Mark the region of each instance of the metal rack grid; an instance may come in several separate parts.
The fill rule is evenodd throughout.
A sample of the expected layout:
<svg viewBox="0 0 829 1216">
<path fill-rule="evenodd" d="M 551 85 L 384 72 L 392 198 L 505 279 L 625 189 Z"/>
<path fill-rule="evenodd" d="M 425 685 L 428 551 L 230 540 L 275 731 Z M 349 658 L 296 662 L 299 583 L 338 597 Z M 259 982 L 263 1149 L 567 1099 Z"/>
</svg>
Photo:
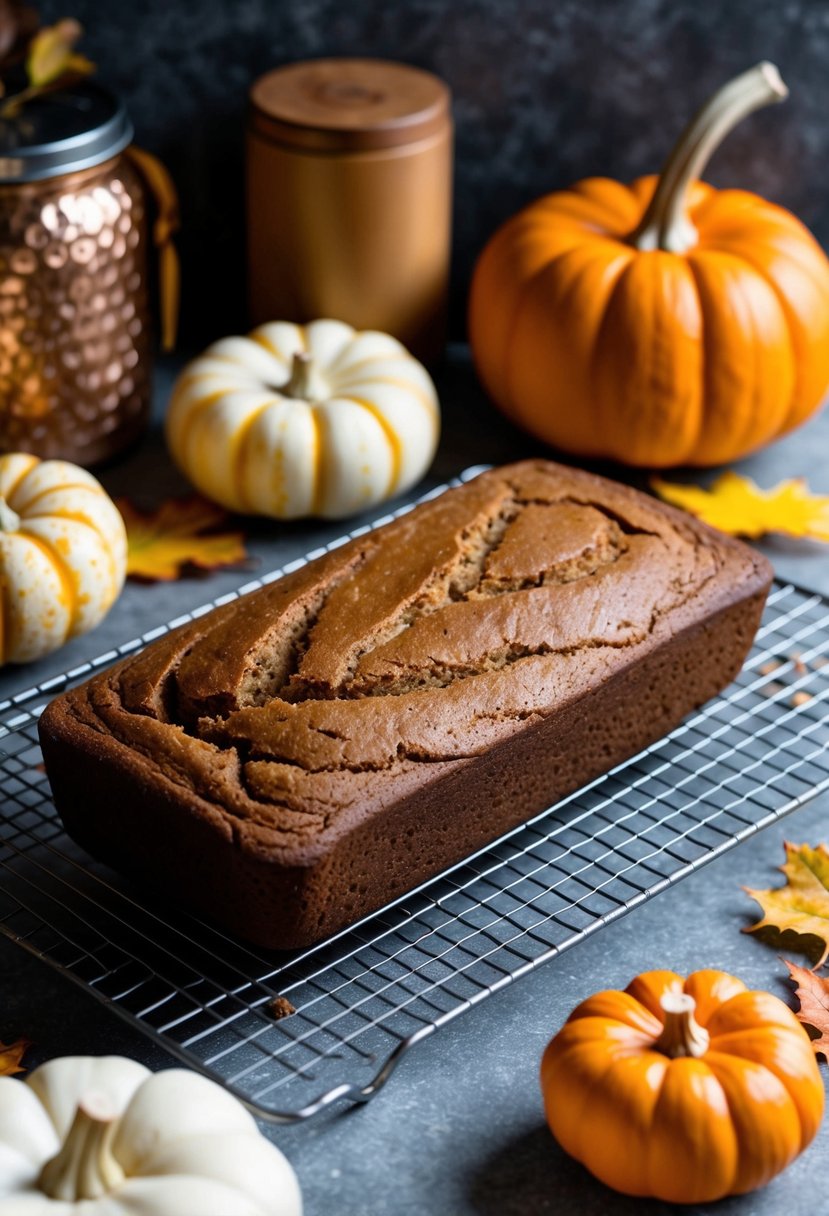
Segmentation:
<svg viewBox="0 0 829 1216">
<path fill-rule="evenodd" d="M 469 1008 L 829 787 L 829 601 L 793 586 L 775 584 L 751 657 L 736 684 L 661 741 L 451 870 L 324 944 L 294 955 L 269 955 L 241 944 L 208 925 L 128 884 L 91 860 L 64 835 L 51 802 L 37 742 L 36 722 L 47 698 L 182 622 L 178 620 L 0 706 L 0 930 L 85 988 L 176 1056 L 227 1086 L 259 1116 L 276 1122 L 307 1118 L 339 1099 L 366 1101 L 386 1082 L 402 1052 Z M 296 1011 L 276 1019 L 273 1001 L 284 997 Z M 241 594 L 279 576 L 276 571 L 240 589 Z"/>
</svg>

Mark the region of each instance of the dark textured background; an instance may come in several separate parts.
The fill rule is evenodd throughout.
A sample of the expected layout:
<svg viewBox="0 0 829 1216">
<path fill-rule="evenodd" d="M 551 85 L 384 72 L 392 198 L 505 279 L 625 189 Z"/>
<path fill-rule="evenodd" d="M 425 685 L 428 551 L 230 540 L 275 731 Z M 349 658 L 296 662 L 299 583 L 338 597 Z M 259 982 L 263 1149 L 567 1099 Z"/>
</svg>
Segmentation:
<svg viewBox="0 0 829 1216">
<path fill-rule="evenodd" d="M 41 0 L 40 10 L 47 21 L 72 12 L 88 30 L 82 49 L 99 64 L 100 79 L 125 96 L 141 143 L 164 158 L 180 189 L 184 221 L 180 244 L 185 264 L 184 339 L 201 342 L 244 324 L 243 125 L 247 86 L 260 73 L 283 62 L 322 55 L 374 55 L 400 59 L 434 70 L 448 81 L 454 93 L 457 130 L 453 329 L 460 335 L 470 269 L 476 253 L 498 222 L 535 196 L 592 173 L 628 178 L 657 168 L 690 111 L 726 78 L 764 57 L 776 61 L 793 94 L 787 103 L 749 118 L 716 156 L 708 179 L 757 190 L 793 210 L 829 245 L 827 166 L 829 162 L 829 0 L 455 0 L 140 0 Z"/>
</svg>

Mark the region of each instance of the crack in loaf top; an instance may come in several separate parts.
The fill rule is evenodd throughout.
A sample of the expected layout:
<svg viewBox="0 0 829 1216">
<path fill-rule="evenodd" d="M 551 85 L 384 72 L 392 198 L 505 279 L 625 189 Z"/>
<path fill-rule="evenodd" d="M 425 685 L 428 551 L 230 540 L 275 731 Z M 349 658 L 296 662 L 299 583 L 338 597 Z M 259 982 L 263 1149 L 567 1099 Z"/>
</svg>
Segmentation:
<svg viewBox="0 0 829 1216">
<path fill-rule="evenodd" d="M 372 808 L 478 754 L 553 712 L 707 611 L 692 603 L 703 594 L 713 612 L 754 572 L 742 549 L 676 512 L 625 487 L 544 462 L 527 462 L 485 474 L 241 600 L 200 618 L 70 695 L 75 716 L 129 744 L 171 781 L 220 806 L 230 817 L 286 846 L 333 827 L 348 807 Z"/>
</svg>

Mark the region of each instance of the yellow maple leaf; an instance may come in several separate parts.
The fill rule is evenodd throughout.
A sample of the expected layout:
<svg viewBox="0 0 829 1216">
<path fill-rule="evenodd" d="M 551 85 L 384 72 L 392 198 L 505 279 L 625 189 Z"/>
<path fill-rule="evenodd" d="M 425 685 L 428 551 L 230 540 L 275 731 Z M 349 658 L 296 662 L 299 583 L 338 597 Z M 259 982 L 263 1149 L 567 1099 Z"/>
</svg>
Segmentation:
<svg viewBox="0 0 829 1216">
<path fill-rule="evenodd" d="M 6 1045 L 0 1041 L 0 1076 L 10 1076 L 25 1071 L 21 1063 L 22 1057 L 31 1044 L 28 1040 L 21 1038 L 12 1044 Z"/>
<path fill-rule="evenodd" d="M 804 478 L 786 480 L 767 491 L 762 490 L 751 480 L 729 470 L 723 474 L 707 489 L 696 486 L 679 485 L 652 478 L 651 486 L 661 498 L 687 511 L 724 532 L 756 539 L 768 532 L 780 532 L 794 537 L 809 538 L 829 542 L 829 496 L 812 495 Z"/>
<path fill-rule="evenodd" d="M 821 843 L 815 849 L 808 845 L 797 845 L 785 842 L 786 862 L 780 868 L 787 880 L 783 886 L 766 890 L 744 889 L 761 907 L 763 915 L 757 923 L 746 928 L 744 932 L 754 932 L 763 928 L 772 928 L 781 933 L 790 930 L 801 936 L 819 938 L 823 947 L 817 966 L 822 966 L 829 954 L 829 849 Z"/>
<path fill-rule="evenodd" d="M 26 60 L 26 69 L 30 84 L 37 90 L 51 84 L 67 73 L 74 75 L 86 75 L 94 71 L 94 65 L 85 57 L 75 52 L 74 47 L 84 31 L 75 19 L 67 18 L 58 21 L 55 25 L 41 28 L 32 40 Z"/>
<path fill-rule="evenodd" d="M 127 499 L 116 500 L 127 530 L 128 547 L 127 576 L 145 581 L 170 581 L 181 577 L 186 566 L 195 566 L 207 570 L 240 563 L 247 558 L 243 535 L 238 532 L 219 531 L 229 518 L 224 510 L 203 499 L 195 497 L 187 499 L 168 499 L 152 514 L 141 513 Z"/>
</svg>

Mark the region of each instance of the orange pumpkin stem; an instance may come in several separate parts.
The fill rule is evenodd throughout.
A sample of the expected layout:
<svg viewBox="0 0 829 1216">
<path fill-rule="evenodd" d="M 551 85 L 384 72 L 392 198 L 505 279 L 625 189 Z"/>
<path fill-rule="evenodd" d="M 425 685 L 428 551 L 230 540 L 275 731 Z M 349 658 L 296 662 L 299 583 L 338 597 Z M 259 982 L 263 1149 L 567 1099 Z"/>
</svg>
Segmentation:
<svg viewBox="0 0 829 1216">
<path fill-rule="evenodd" d="M 85 1200 L 93 1200 L 101 1198 L 121 1184 L 125 1178 L 124 1171 L 111 1152 L 111 1141 L 116 1122 L 116 1112 L 107 1096 L 96 1091 L 85 1094 L 79 1103 L 74 1120 L 62 1146 L 56 1155 L 44 1164 L 38 1180 L 38 1186 L 41 1192 L 52 1199 L 72 1204 Z"/>
<path fill-rule="evenodd" d="M 663 1030 L 654 1045 L 655 1049 L 671 1058 L 688 1057 L 698 1058 L 705 1054 L 709 1045 L 709 1032 L 699 1024 L 694 1017 L 696 1003 L 693 997 L 686 993 L 670 991 L 662 996 L 660 1003 L 665 1016 Z"/>
<path fill-rule="evenodd" d="M 324 388 L 319 383 L 313 360 L 310 354 L 306 352 L 295 352 L 293 356 L 291 374 L 287 382 L 278 389 L 279 393 L 283 396 L 314 402 L 320 400 L 325 396 Z"/>
<path fill-rule="evenodd" d="M 776 67 L 767 62 L 761 62 L 725 85 L 708 100 L 686 127 L 663 167 L 653 197 L 640 223 L 628 239 L 639 250 L 662 250 L 681 253 L 697 245 L 698 235 L 688 214 L 687 199 L 689 188 L 703 173 L 712 154 L 735 126 L 750 113 L 766 105 L 784 100 L 789 93 Z"/>
</svg>

